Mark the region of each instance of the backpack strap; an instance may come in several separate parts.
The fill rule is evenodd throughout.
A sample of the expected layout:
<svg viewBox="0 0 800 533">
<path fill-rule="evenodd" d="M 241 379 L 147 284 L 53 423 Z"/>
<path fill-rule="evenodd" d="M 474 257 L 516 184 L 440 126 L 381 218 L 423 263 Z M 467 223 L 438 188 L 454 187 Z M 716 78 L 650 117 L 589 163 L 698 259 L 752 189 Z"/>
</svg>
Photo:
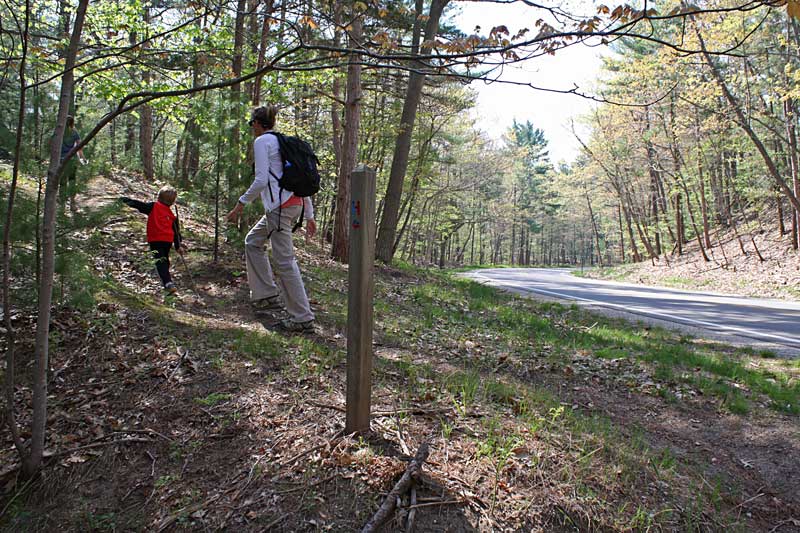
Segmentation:
<svg viewBox="0 0 800 533">
<path fill-rule="evenodd" d="M 274 201 L 274 199 L 272 191 L 271 185 L 268 181 L 267 185 L 270 195 L 270 201 Z M 280 184 L 280 180 L 279 179 L 271 170 L 272 169 L 268 169 L 269 174 L 271 174 L 276 181 Z M 280 195 L 279 197 L 280 200 Z M 280 190 L 279 193 L 280 194 Z"/>
<path fill-rule="evenodd" d="M 285 164 L 284 149 L 284 140 L 283 135 L 278 132 L 273 131 L 269 131 L 264 134 L 270 134 L 276 137 L 279 145 L 279 153 L 281 157 L 281 161 Z"/>
<path fill-rule="evenodd" d="M 280 225 L 281 223 L 282 203 L 279 204 L 278 213 L 278 224 L 277 231 L 280 233 L 281 229 Z M 279 190 L 279 200 L 280 202 L 282 195 L 283 190 L 282 186 Z"/>
</svg>

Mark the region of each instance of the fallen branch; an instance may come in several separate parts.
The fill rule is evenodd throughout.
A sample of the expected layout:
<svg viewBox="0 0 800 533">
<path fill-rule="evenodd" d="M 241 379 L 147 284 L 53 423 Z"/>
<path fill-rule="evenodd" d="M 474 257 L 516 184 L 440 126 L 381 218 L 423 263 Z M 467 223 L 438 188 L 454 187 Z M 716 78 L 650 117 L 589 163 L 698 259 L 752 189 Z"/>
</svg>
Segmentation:
<svg viewBox="0 0 800 533">
<path fill-rule="evenodd" d="M 171 443 L 175 441 L 174 440 L 154 430 L 148 428 L 141 430 L 134 429 L 120 430 L 114 430 L 110 433 L 115 434 L 143 434 L 157 436 Z"/>
<path fill-rule="evenodd" d="M 389 518 L 396 508 L 398 498 L 408 490 L 413 479 L 417 476 L 429 454 L 429 444 L 425 443 L 420 446 L 415 457 L 409 464 L 403 475 L 386 497 L 383 503 L 375 514 L 364 527 L 360 533 L 373 533 Z"/>
<path fill-rule="evenodd" d="M 328 482 L 336 478 L 340 474 L 336 473 L 323 479 L 316 480 L 315 482 L 308 484 L 303 484 L 299 486 L 284 490 L 280 491 L 274 492 L 275 495 L 279 495 L 286 494 L 294 492 L 311 488 Z"/>
<path fill-rule="evenodd" d="M 321 403 L 319 402 L 309 401 L 308 403 L 311 405 L 322 408 L 339 411 L 340 412 L 346 412 L 346 408 L 335 405 Z"/>
<path fill-rule="evenodd" d="M 470 502 L 463 500 L 442 500 L 438 501 L 413 504 L 407 508 L 412 511 L 419 508 L 445 505 L 460 504 L 467 504 Z"/>
<path fill-rule="evenodd" d="M 171 381 L 171 380 L 180 368 L 184 360 L 188 356 L 189 350 L 185 348 L 182 354 L 180 352 L 180 348 L 178 348 L 178 352 L 180 356 L 180 358 L 177 364 L 170 374 L 167 378 L 167 382 Z"/>
<path fill-rule="evenodd" d="M 414 523 L 416 515 L 417 503 L 417 496 L 416 489 L 412 483 L 410 500 L 409 503 L 409 511 L 407 519 L 406 529 L 406 533 L 411 533 L 413 530 Z"/>
<path fill-rule="evenodd" d="M 162 521 L 158 526 L 157 531 L 160 533 L 172 526 L 178 519 L 184 516 L 188 516 L 196 512 L 201 510 L 215 502 L 222 496 L 218 494 L 213 496 L 201 503 L 191 506 L 184 507 Z"/>
<path fill-rule="evenodd" d="M 323 448 L 329 444 L 329 442 L 325 442 L 311 448 L 297 454 L 286 461 L 279 464 L 279 469 L 286 467 L 292 464 L 299 459 Z"/>
<path fill-rule="evenodd" d="M 778 523 L 776 526 L 771 529 L 769 533 L 774 533 L 784 526 L 785 525 L 793 525 L 795 526 L 800 525 L 800 520 L 794 519 L 795 518 L 790 518 L 788 519 Z"/>
<path fill-rule="evenodd" d="M 297 454 L 288 460 L 279 464 L 278 469 L 284 468 L 292 464 L 299 459 L 323 448 L 330 445 L 337 440 L 343 435 L 343 431 L 339 431 L 329 440 Z"/>
<path fill-rule="evenodd" d="M 403 408 L 392 410 L 374 411 L 370 414 L 374 417 L 380 417 L 391 416 L 400 414 L 425 415 L 431 415 L 442 414 L 452 412 L 452 408 L 446 408 L 426 409 L 419 407 L 411 407 L 409 408 Z M 337 405 L 327 404 L 319 402 L 309 401 L 308 403 L 317 407 L 333 410 L 340 412 L 346 412 L 345 408 Z"/>
<path fill-rule="evenodd" d="M 251 467 L 246 480 L 243 486 L 237 490 L 230 503 L 232 504 L 236 503 L 245 490 L 248 488 L 254 477 L 255 470 L 265 456 L 261 454 Z M 218 528 L 218 530 L 223 530 L 234 513 L 238 509 L 234 507 L 227 514 Z"/>
<path fill-rule="evenodd" d="M 403 408 L 394 410 L 380 411 L 374 411 L 370 414 L 375 417 L 386 416 L 391 416 L 400 414 L 425 415 L 431 415 L 449 413 L 453 411 L 453 408 L 447 407 L 449 408 L 424 409 L 420 407 L 412 407 L 410 408 Z"/>
<path fill-rule="evenodd" d="M 120 444 L 141 443 L 152 443 L 153 439 L 135 438 L 127 438 L 123 439 L 120 439 L 103 442 L 99 442 L 70 449 L 64 450 L 50 454 L 45 454 L 45 459 L 50 460 L 56 459 L 76 452 L 108 446 Z"/>
</svg>

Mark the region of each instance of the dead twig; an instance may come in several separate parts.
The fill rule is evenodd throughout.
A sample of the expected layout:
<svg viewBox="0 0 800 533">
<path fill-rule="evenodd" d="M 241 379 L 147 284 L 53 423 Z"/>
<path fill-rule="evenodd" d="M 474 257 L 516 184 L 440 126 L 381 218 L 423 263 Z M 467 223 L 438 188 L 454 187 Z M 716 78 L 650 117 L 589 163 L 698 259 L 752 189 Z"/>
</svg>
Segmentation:
<svg viewBox="0 0 800 533">
<path fill-rule="evenodd" d="M 231 506 L 235 503 L 249 486 L 253 480 L 255 471 L 259 464 L 266 454 L 264 455 L 260 455 L 256 461 L 253 464 L 250 469 L 246 480 L 242 487 L 238 489 L 236 493 L 231 500 Z M 238 509 L 234 506 L 227 514 L 218 528 L 218 530 L 223 530 L 234 513 Z"/>
<path fill-rule="evenodd" d="M 412 481 L 419 473 L 430 452 L 430 447 L 429 443 L 425 443 L 420 446 L 415 457 L 409 464 L 403 475 L 386 497 L 383 503 L 378 510 L 362 529 L 360 533 L 374 533 L 391 515 L 396 507 L 398 498 L 409 489 Z"/>
<path fill-rule="evenodd" d="M 151 439 L 137 438 L 127 438 L 125 439 L 113 440 L 106 442 L 98 442 L 91 444 L 74 448 L 53 453 L 53 454 L 46 456 L 46 459 L 53 460 L 75 452 L 98 448 L 117 444 L 138 443 L 150 443 L 155 442 Z"/>
<path fill-rule="evenodd" d="M 391 416 L 404 414 L 421 416 L 432 415 L 436 415 L 444 413 L 449 413 L 453 411 L 451 407 L 447 407 L 436 409 L 424 409 L 421 407 L 408 407 L 400 409 L 394 409 L 387 411 L 373 411 L 371 416 Z M 338 405 L 334 405 L 326 403 L 316 402 L 308 402 L 309 404 L 326 409 L 330 409 L 333 411 L 338 411 L 341 413 L 346 413 L 347 409 Z"/>
<path fill-rule="evenodd" d="M 143 434 L 157 436 L 170 443 L 174 442 L 174 440 L 154 430 L 150 429 L 137 430 L 133 429 L 126 430 L 113 430 L 111 434 Z"/>
<path fill-rule="evenodd" d="M 158 526 L 157 530 L 159 533 L 165 531 L 180 518 L 183 516 L 190 515 L 204 508 L 218 500 L 222 495 L 217 494 L 200 503 L 193 506 L 187 506 L 177 511 L 162 521 Z"/>
<path fill-rule="evenodd" d="M 443 500 L 439 501 L 413 504 L 407 508 L 412 511 L 418 508 L 445 505 L 464 504 L 468 504 L 469 502 L 465 500 Z"/>
<path fill-rule="evenodd" d="M 293 463 L 299 459 L 316 451 L 330 445 L 338 439 L 343 435 L 343 431 L 339 431 L 333 438 L 316 446 L 304 451 L 297 454 L 288 460 L 279 464 L 278 469 L 283 468 Z"/>
<path fill-rule="evenodd" d="M 155 470 L 156 458 L 148 451 L 146 451 L 146 455 L 150 458 L 152 462 L 151 465 L 151 478 L 155 478 Z"/>
<path fill-rule="evenodd" d="M 301 490 L 307 489 L 313 487 L 326 483 L 334 479 L 338 476 L 338 472 L 323 479 L 321 479 L 309 484 L 304 484 L 293 488 L 275 492 L 273 494 L 279 495 L 294 492 Z"/>
<path fill-rule="evenodd" d="M 778 523 L 778 524 L 769 531 L 769 533 L 775 533 L 780 528 L 784 526 L 785 525 L 790 524 L 796 526 L 800 525 L 800 520 L 798 520 L 794 518 L 790 518 L 788 519 L 783 521 Z"/>
<path fill-rule="evenodd" d="M 263 530 L 265 531 L 269 531 L 273 527 L 284 520 L 284 519 L 292 513 L 289 513 L 282 515 L 277 518 L 268 524 L 264 526 Z"/>
<path fill-rule="evenodd" d="M 202 300 L 202 296 L 199 293 L 197 289 L 195 284 L 194 279 L 184 257 L 183 253 L 178 252 L 178 256 L 179 256 L 188 276 L 192 290 L 198 298 Z"/>
<path fill-rule="evenodd" d="M 178 352 L 181 356 L 177 364 L 170 374 L 167 378 L 167 382 L 169 382 L 179 369 L 186 358 L 189 352 L 188 348 L 184 348 L 183 354 L 180 354 L 180 348 L 178 348 Z"/>
<path fill-rule="evenodd" d="M 346 408 L 335 405 L 321 403 L 319 402 L 309 401 L 308 403 L 311 405 L 318 407 L 337 411 L 342 412 L 346 412 Z"/>
<path fill-rule="evenodd" d="M 406 533 L 410 533 L 413 531 L 414 521 L 416 516 L 417 502 L 417 496 L 416 489 L 413 483 L 412 483 L 410 499 L 409 506 L 409 513 L 407 518 L 406 529 Z"/>
<path fill-rule="evenodd" d="M 395 432 L 396 434 L 402 450 L 405 455 L 410 456 L 411 454 L 411 450 L 404 438 L 403 435 L 402 427 L 400 419 L 398 417 L 397 422 L 397 428 Z"/>
<path fill-rule="evenodd" d="M 288 460 L 279 464 L 279 468 L 283 468 L 290 465 L 299 459 L 308 455 L 325 447 L 329 443 L 325 442 L 299 453 L 292 457 Z"/>
<path fill-rule="evenodd" d="M 73 360 L 73 357 L 70 357 L 59 369 L 52 373 L 52 376 L 50 377 L 49 384 L 55 383 L 61 373 L 68 369 Z"/>
<path fill-rule="evenodd" d="M 8 502 L 5 506 L 0 513 L 0 518 L 2 518 L 8 510 L 20 495 L 24 493 L 37 477 L 33 476 L 26 481 L 22 488 L 16 491 L 15 492 L 12 498 L 10 498 Z"/>
<path fill-rule="evenodd" d="M 426 409 L 418 407 L 412 407 L 410 408 L 405 408 L 393 410 L 381 411 L 374 411 L 370 414 L 375 417 L 390 416 L 401 414 L 409 414 L 421 416 L 447 413 L 451 413 L 454 409 L 450 408 Z"/>
</svg>

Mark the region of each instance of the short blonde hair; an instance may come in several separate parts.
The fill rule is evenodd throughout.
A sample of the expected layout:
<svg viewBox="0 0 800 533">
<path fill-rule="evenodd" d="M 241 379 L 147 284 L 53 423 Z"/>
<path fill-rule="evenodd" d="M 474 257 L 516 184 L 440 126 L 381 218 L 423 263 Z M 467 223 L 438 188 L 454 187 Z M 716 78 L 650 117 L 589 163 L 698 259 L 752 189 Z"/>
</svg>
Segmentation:
<svg viewBox="0 0 800 533">
<path fill-rule="evenodd" d="M 175 188 L 171 186 L 163 186 L 159 191 L 157 196 L 158 200 L 165 204 L 170 206 L 176 202 L 177 196 L 177 192 Z"/>
</svg>

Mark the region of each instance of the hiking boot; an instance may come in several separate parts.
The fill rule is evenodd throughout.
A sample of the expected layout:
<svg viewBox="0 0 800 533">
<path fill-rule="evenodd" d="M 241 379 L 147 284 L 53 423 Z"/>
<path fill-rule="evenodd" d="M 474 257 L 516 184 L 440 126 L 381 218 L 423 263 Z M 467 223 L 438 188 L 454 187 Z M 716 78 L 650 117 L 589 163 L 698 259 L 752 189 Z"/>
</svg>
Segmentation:
<svg viewBox="0 0 800 533">
<path fill-rule="evenodd" d="M 290 319 L 285 319 L 275 324 L 275 329 L 288 332 L 295 332 L 306 333 L 314 331 L 314 319 L 303 322 L 297 322 Z"/>
<path fill-rule="evenodd" d="M 177 288 L 173 282 L 168 282 L 165 286 L 164 288 L 166 292 L 170 294 L 174 294 L 178 292 Z"/>
<path fill-rule="evenodd" d="M 284 307 L 278 294 L 268 297 L 257 300 L 252 301 L 253 309 L 257 312 L 261 312 L 278 311 L 283 310 Z"/>
</svg>

